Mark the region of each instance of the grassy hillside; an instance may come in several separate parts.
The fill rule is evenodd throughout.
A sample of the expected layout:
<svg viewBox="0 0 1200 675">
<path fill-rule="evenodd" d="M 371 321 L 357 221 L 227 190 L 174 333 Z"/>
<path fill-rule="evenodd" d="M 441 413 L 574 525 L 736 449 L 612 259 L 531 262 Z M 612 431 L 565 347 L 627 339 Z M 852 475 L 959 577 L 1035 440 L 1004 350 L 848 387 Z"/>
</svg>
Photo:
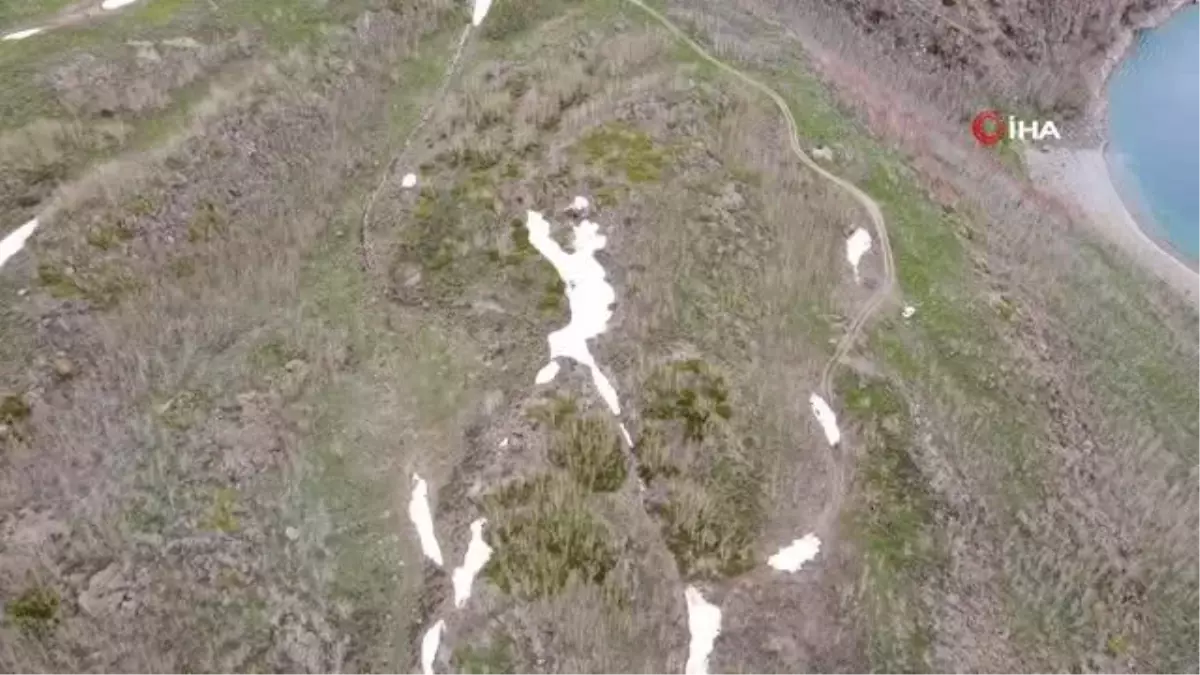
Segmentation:
<svg viewBox="0 0 1200 675">
<path fill-rule="evenodd" d="M 699 60 L 637 8 L 623 2 L 498 1 L 446 77 L 467 13 L 461 6 L 364 0 L 358 3 L 145 2 L 124 13 L 0 47 L 13 92 L 0 121 L 4 229 L 44 214 L 32 243 L 0 272 L 0 605 L 0 661 L 8 670 L 414 670 L 422 633 L 440 617 L 448 623 L 435 668 L 467 672 L 682 671 L 688 648 L 684 584 L 697 584 L 725 616 L 712 659 L 713 672 L 829 670 L 1194 670 L 1197 585 L 1195 315 L 1143 300 L 1159 296 L 1120 259 L 1064 228 L 1046 232 L 1071 258 L 1023 257 L 984 205 L 939 203 L 906 157 L 865 132 L 779 32 L 737 12 L 660 5 L 693 36 L 781 93 L 797 119 L 803 147 L 831 146 L 830 168 L 878 200 L 889 226 L 900 286 L 838 374 L 834 401 L 846 440 L 831 451 L 806 403 L 848 322 L 881 279 L 877 250 L 867 255 L 858 286 L 844 257 L 844 236 L 869 222 L 853 199 L 795 161 L 783 122 L 768 100 Z M 541 210 L 565 245 L 572 197 L 587 194 L 608 245 L 598 257 L 618 295 L 613 321 L 591 349 L 619 392 L 637 446 L 628 454 L 585 369 L 568 364 L 551 385 L 533 383 L 548 357 L 546 335 L 570 319 L 561 279 L 528 242 L 526 210 Z M 406 510 L 414 471 L 429 481 L 437 531 L 449 567 L 463 560 L 469 522 L 483 516 L 494 555 L 464 608 L 454 608 L 447 573 L 423 559 Z M 810 530 L 833 498 L 839 514 L 816 559 L 793 576 L 766 567 L 767 556 Z M 1012 281 L 1012 270 L 1034 270 L 1037 287 Z M 53 14 L 52 2 L 4 20 Z M 384 180 L 365 226 L 363 207 Z"/>
</svg>

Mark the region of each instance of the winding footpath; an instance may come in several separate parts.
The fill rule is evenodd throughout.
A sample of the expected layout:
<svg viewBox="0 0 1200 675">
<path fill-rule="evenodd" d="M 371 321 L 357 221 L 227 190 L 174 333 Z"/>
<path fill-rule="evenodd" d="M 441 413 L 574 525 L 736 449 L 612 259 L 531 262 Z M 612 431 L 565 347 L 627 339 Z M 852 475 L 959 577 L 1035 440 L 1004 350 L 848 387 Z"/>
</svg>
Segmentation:
<svg viewBox="0 0 1200 675">
<path fill-rule="evenodd" d="M 782 115 L 787 125 L 791 149 L 802 164 L 847 192 L 865 209 L 872 223 L 882 256 L 883 281 L 853 318 L 846 332 L 836 346 L 833 354 L 823 368 L 818 388 L 825 401 L 832 400 L 832 378 L 834 371 L 841 361 L 853 348 L 867 322 L 884 303 L 895 287 L 895 267 L 886 223 L 878 203 L 851 182 L 832 173 L 813 160 L 802 148 L 795 119 L 786 101 L 772 88 L 712 55 L 669 19 L 640 0 L 626 0 L 649 15 L 705 61 L 770 98 Z M 829 452 L 829 458 L 833 476 L 829 500 L 814 529 L 823 533 L 836 515 L 845 489 L 845 467 Z"/>
<path fill-rule="evenodd" d="M 371 214 L 376 201 L 410 147 L 415 137 L 427 122 L 433 111 L 441 105 L 449 85 L 456 72 L 467 40 L 473 27 L 479 24 L 483 18 L 477 8 L 472 23 L 466 25 L 461 33 L 453 55 L 445 71 L 436 93 L 421 113 L 417 123 L 411 128 L 400 149 L 393 156 L 381 174 L 376 186 L 365 202 L 359 230 L 360 263 L 364 271 L 369 273 L 375 270 L 375 258 L 373 244 L 370 237 Z M 416 185 L 415 174 L 405 174 L 402 186 L 407 189 Z M 484 0 L 476 4 L 484 7 L 484 15 L 492 0 Z"/>
</svg>

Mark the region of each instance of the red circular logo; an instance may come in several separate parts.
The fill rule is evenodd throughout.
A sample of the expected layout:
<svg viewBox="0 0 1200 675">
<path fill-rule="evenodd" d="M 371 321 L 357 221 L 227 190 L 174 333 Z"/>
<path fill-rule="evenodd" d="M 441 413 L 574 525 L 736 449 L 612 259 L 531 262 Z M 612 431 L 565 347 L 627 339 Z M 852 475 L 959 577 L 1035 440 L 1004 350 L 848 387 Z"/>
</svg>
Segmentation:
<svg viewBox="0 0 1200 675">
<path fill-rule="evenodd" d="M 988 110 L 980 113 L 972 120 L 971 130 L 976 139 L 984 146 L 992 146 L 1001 140 L 1007 133 L 1006 125 L 1003 116 L 995 110 Z"/>
</svg>

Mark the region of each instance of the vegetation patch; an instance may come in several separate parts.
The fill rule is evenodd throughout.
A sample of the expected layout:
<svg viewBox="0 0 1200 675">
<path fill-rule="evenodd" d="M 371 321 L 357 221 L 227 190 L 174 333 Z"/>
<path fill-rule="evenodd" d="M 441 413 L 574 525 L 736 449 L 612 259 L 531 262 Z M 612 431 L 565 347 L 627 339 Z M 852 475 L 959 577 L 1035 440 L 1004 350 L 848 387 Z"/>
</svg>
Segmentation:
<svg viewBox="0 0 1200 675">
<path fill-rule="evenodd" d="M 625 123 L 610 123 L 590 132 L 574 146 L 574 151 L 590 165 L 599 167 L 609 172 L 623 174 L 630 183 L 646 183 L 660 180 L 668 158 L 667 151 L 656 146 L 651 136 Z"/>
<path fill-rule="evenodd" d="M 212 503 L 202 525 L 204 530 L 218 531 L 229 534 L 239 531 L 239 522 L 235 513 L 236 507 L 237 492 L 230 488 L 220 488 L 215 491 Z"/>
<path fill-rule="evenodd" d="M 491 525 L 485 532 L 495 552 L 485 568 L 483 576 L 506 593 L 529 599 L 551 596 L 563 590 L 571 579 L 590 584 L 602 584 L 616 565 L 617 553 L 606 527 L 591 514 L 583 495 L 573 483 L 550 476 L 539 476 L 505 488 L 485 500 Z"/>
<path fill-rule="evenodd" d="M 861 466 L 859 494 L 852 517 L 852 530 L 862 549 L 868 576 L 864 604 L 870 639 L 870 660 L 875 670 L 890 672 L 909 672 L 929 670 L 927 651 L 932 637 L 932 623 L 921 597 L 921 590 L 937 579 L 945 562 L 935 526 L 937 505 L 930 486 L 911 455 L 910 428 L 907 407 L 896 391 L 885 380 L 861 380 L 846 374 L 839 385 L 849 418 L 859 424 L 867 450 Z"/>
<path fill-rule="evenodd" d="M 665 486 L 666 500 L 651 509 L 661 524 L 666 545 L 675 557 L 681 576 L 690 579 L 715 579 L 739 575 L 754 566 L 754 545 L 767 516 L 761 497 L 762 476 L 730 423 L 734 416 L 728 385 L 720 373 L 700 359 L 686 359 L 670 363 L 656 369 L 646 381 L 643 409 L 644 424 L 635 451 L 640 479 L 648 486 L 658 482 Z"/>
<path fill-rule="evenodd" d="M 281 339 L 270 339 L 259 346 L 252 352 L 250 360 L 253 368 L 260 373 L 264 373 L 280 369 L 290 362 L 304 357 L 304 351 L 290 346 Z"/>
<path fill-rule="evenodd" d="M 715 373 L 700 359 L 689 359 L 676 362 L 656 371 L 647 384 L 648 396 L 645 413 L 650 420 L 676 420 L 683 424 L 686 437 L 694 441 L 703 441 L 710 427 L 716 420 L 729 421 L 733 414 L 727 387 L 723 377 Z"/>
<path fill-rule="evenodd" d="M 452 656 L 452 664 L 456 672 L 474 675 L 516 673 L 517 669 L 514 656 L 515 646 L 509 637 L 502 635 L 495 635 L 486 644 L 480 645 L 463 644 L 456 647 Z"/>
<path fill-rule="evenodd" d="M 199 205 L 188 224 L 187 237 L 189 242 L 196 243 L 206 242 L 221 235 L 227 230 L 228 224 L 227 217 L 216 205 L 208 201 L 204 201 Z"/>
<path fill-rule="evenodd" d="M 53 297 L 60 299 L 84 299 L 95 309 L 109 309 L 116 306 L 126 295 L 139 289 L 142 285 L 129 272 L 114 265 L 100 265 L 93 269 L 78 269 L 49 261 L 38 264 L 38 283 Z"/>
<path fill-rule="evenodd" d="M 4 396 L 0 401 L 0 423 L 7 425 L 12 425 L 27 419 L 31 413 L 31 408 L 22 394 L 9 394 Z"/>
<path fill-rule="evenodd" d="M 86 240 L 88 244 L 103 251 L 113 248 L 120 243 L 130 241 L 136 232 L 123 221 L 115 223 L 93 227 L 87 233 Z"/>
<path fill-rule="evenodd" d="M 207 416 L 211 403 L 207 395 L 202 392 L 189 390 L 183 390 L 157 407 L 156 411 L 161 422 L 169 428 L 179 431 L 184 431 L 203 421 Z"/>
<path fill-rule="evenodd" d="M 500 154 L 465 148 L 439 156 L 439 163 L 452 167 L 463 178 L 449 187 L 438 188 L 428 184 L 422 188 L 411 211 L 412 217 L 404 225 L 391 254 L 391 274 L 397 295 L 403 300 L 447 302 L 462 296 L 468 289 L 478 284 L 493 286 L 509 283 L 521 291 L 530 308 L 557 314 L 566 308 L 561 282 L 551 266 L 539 256 L 529 243 L 524 223 L 518 218 L 510 219 L 507 246 L 503 246 L 504 232 L 493 225 L 499 212 L 494 173 L 500 171 Z"/>
<path fill-rule="evenodd" d="M 25 632 L 38 635 L 46 633 L 53 629 L 60 620 L 59 612 L 60 600 L 58 593 L 53 589 L 42 586 L 33 586 L 6 604 L 5 614 L 10 624 Z"/>
<path fill-rule="evenodd" d="M 658 424 L 647 424 L 638 438 L 634 451 L 637 461 L 638 478 L 646 485 L 651 485 L 655 480 L 672 478 L 680 474 L 680 468 L 672 459 L 663 430 Z"/>
<path fill-rule="evenodd" d="M 550 460 L 556 466 L 567 471 L 581 487 L 593 492 L 613 492 L 624 484 L 627 474 L 626 459 L 612 420 L 596 416 L 568 419 L 556 432 L 550 451 Z"/>
<path fill-rule="evenodd" d="M 562 12 L 565 5 L 572 4 L 566 0 L 513 0 L 509 2 L 497 2 L 492 5 L 486 20 L 481 27 L 482 36 L 488 40 L 500 42 L 513 38 Z"/>
<path fill-rule="evenodd" d="M 766 514 L 759 497 L 762 481 L 758 472 L 752 465 L 730 457 L 718 457 L 705 477 L 670 481 L 670 498 L 661 511 L 666 545 L 675 557 L 681 576 L 688 579 L 732 577 L 750 570 L 755 565 L 754 544 L 765 521 Z"/>
</svg>

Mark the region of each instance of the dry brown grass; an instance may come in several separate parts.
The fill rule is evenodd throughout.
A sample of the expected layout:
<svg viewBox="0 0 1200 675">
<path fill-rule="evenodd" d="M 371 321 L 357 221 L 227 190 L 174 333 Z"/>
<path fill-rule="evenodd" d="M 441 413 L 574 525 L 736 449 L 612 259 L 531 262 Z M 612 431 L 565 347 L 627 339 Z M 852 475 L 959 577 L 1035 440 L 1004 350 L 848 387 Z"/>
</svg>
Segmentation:
<svg viewBox="0 0 1200 675">
<path fill-rule="evenodd" d="M 391 105 L 424 94 L 418 85 L 396 93 L 369 77 L 347 78 L 328 90 L 323 85 L 341 66 L 300 56 L 289 61 L 287 75 L 266 75 L 196 118 L 193 126 L 157 152 L 124 160 L 123 169 L 98 173 L 61 198 L 29 250 L 35 261 L 5 270 L 6 275 L 36 270 L 28 298 L 5 308 L 17 322 L 5 350 L 6 383 L 31 400 L 28 433 L 6 435 L 2 446 L 5 550 L 0 559 L 0 592 L 6 600 L 39 582 L 62 598 L 53 630 L 32 633 L 6 623 L 0 659 L 11 670 L 181 670 L 397 668 L 409 647 L 388 630 L 379 606 L 403 586 L 389 571 L 399 568 L 407 549 L 388 537 L 398 526 L 380 515 L 395 504 L 391 478 L 408 474 L 394 443 L 404 435 L 404 419 L 373 417 L 347 401 L 388 398 L 375 379 L 397 360 L 371 338 L 377 328 L 360 310 L 363 294 L 345 228 L 352 228 L 364 171 L 385 149 L 377 140 L 408 119 L 386 117 Z M 396 22 L 380 41 L 330 43 L 343 62 L 374 59 L 390 49 L 397 64 L 414 63 L 413 37 L 439 28 L 436 6 L 419 21 Z M 344 428 L 354 429 L 355 455 L 346 462 Z M 420 360 L 400 359 L 411 374 L 425 367 Z M 132 283 L 106 285 L 109 272 Z M 432 51 L 443 36 L 434 34 L 424 45 Z"/>
<path fill-rule="evenodd" d="M 54 592 L 59 620 L 43 631 L 0 625 L 0 661 L 9 669 L 396 670 L 413 667 L 415 642 L 435 617 L 449 621 L 438 669 L 504 666 L 526 671 L 681 671 L 687 636 L 682 584 L 697 581 L 727 614 L 713 669 L 770 672 L 809 669 L 1187 669 L 1194 624 L 1182 610 L 1195 597 L 1194 390 L 1164 365 L 1196 359 L 1183 340 L 1195 325 L 1139 306 L 1143 283 L 1091 248 L 1065 258 L 1075 240 L 1053 228 L 1025 235 L 1013 192 L 953 212 L 930 203 L 920 179 L 848 121 L 794 60 L 787 41 L 734 39 L 723 8 L 698 25 L 722 31 L 740 59 L 768 57 L 810 143 L 831 143 L 837 167 L 883 203 L 894 235 L 903 294 L 919 303 L 917 322 L 884 321 L 855 357 L 860 376 L 838 387 L 847 461 L 858 467 L 855 499 L 816 562 L 792 578 L 763 568 L 762 559 L 809 529 L 825 504 L 829 452 L 806 403 L 843 320 L 870 291 L 851 284 L 842 237 L 860 216 L 844 198 L 794 166 L 780 122 L 764 100 L 681 57 L 664 35 L 615 1 L 568 7 L 467 45 L 461 74 L 412 145 L 419 191 L 385 183 L 374 218 L 389 275 L 369 278 L 357 265 L 361 205 L 438 82 L 463 16 L 437 3 L 371 15 L 260 72 L 155 151 L 109 166 L 65 193 L 24 260 L 5 270 L 2 289 L 31 288 L 28 299 L 3 303 L 3 392 L 14 394 L 0 447 L 0 595 L 39 626 Z M 647 492 L 639 493 L 610 428 L 579 420 L 607 418 L 585 372 L 568 364 L 551 387 L 531 384 L 546 355 L 545 334 L 567 322 L 560 281 L 526 241 L 524 210 L 544 210 L 561 239 L 569 219 L 558 211 L 576 194 L 589 194 L 609 243 L 601 257 L 620 299 L 610 330 L 592 348 L 621 393 Z M 450 610 L 445 576 L 417 556 L 404 512 L 413 471 L 429 480 L 446 563 L 461 561 L 466 522 L 487 514 L 489 542 L 504 547 L 464 610 Z M 574 412 L 536 418 L 530 412 L 551 395 L 575 399 Z M 514 501 L 497 498 L 515 485 L 543 486 Z M 1130 328 L 1129 338 L 1114 333 L 1089 313 Z M 1141 417 L 1114 414 L 1145 397 Z M 979 238 L 985 222 L 1001 223 L 1005 233 Z"/>
</svg>

